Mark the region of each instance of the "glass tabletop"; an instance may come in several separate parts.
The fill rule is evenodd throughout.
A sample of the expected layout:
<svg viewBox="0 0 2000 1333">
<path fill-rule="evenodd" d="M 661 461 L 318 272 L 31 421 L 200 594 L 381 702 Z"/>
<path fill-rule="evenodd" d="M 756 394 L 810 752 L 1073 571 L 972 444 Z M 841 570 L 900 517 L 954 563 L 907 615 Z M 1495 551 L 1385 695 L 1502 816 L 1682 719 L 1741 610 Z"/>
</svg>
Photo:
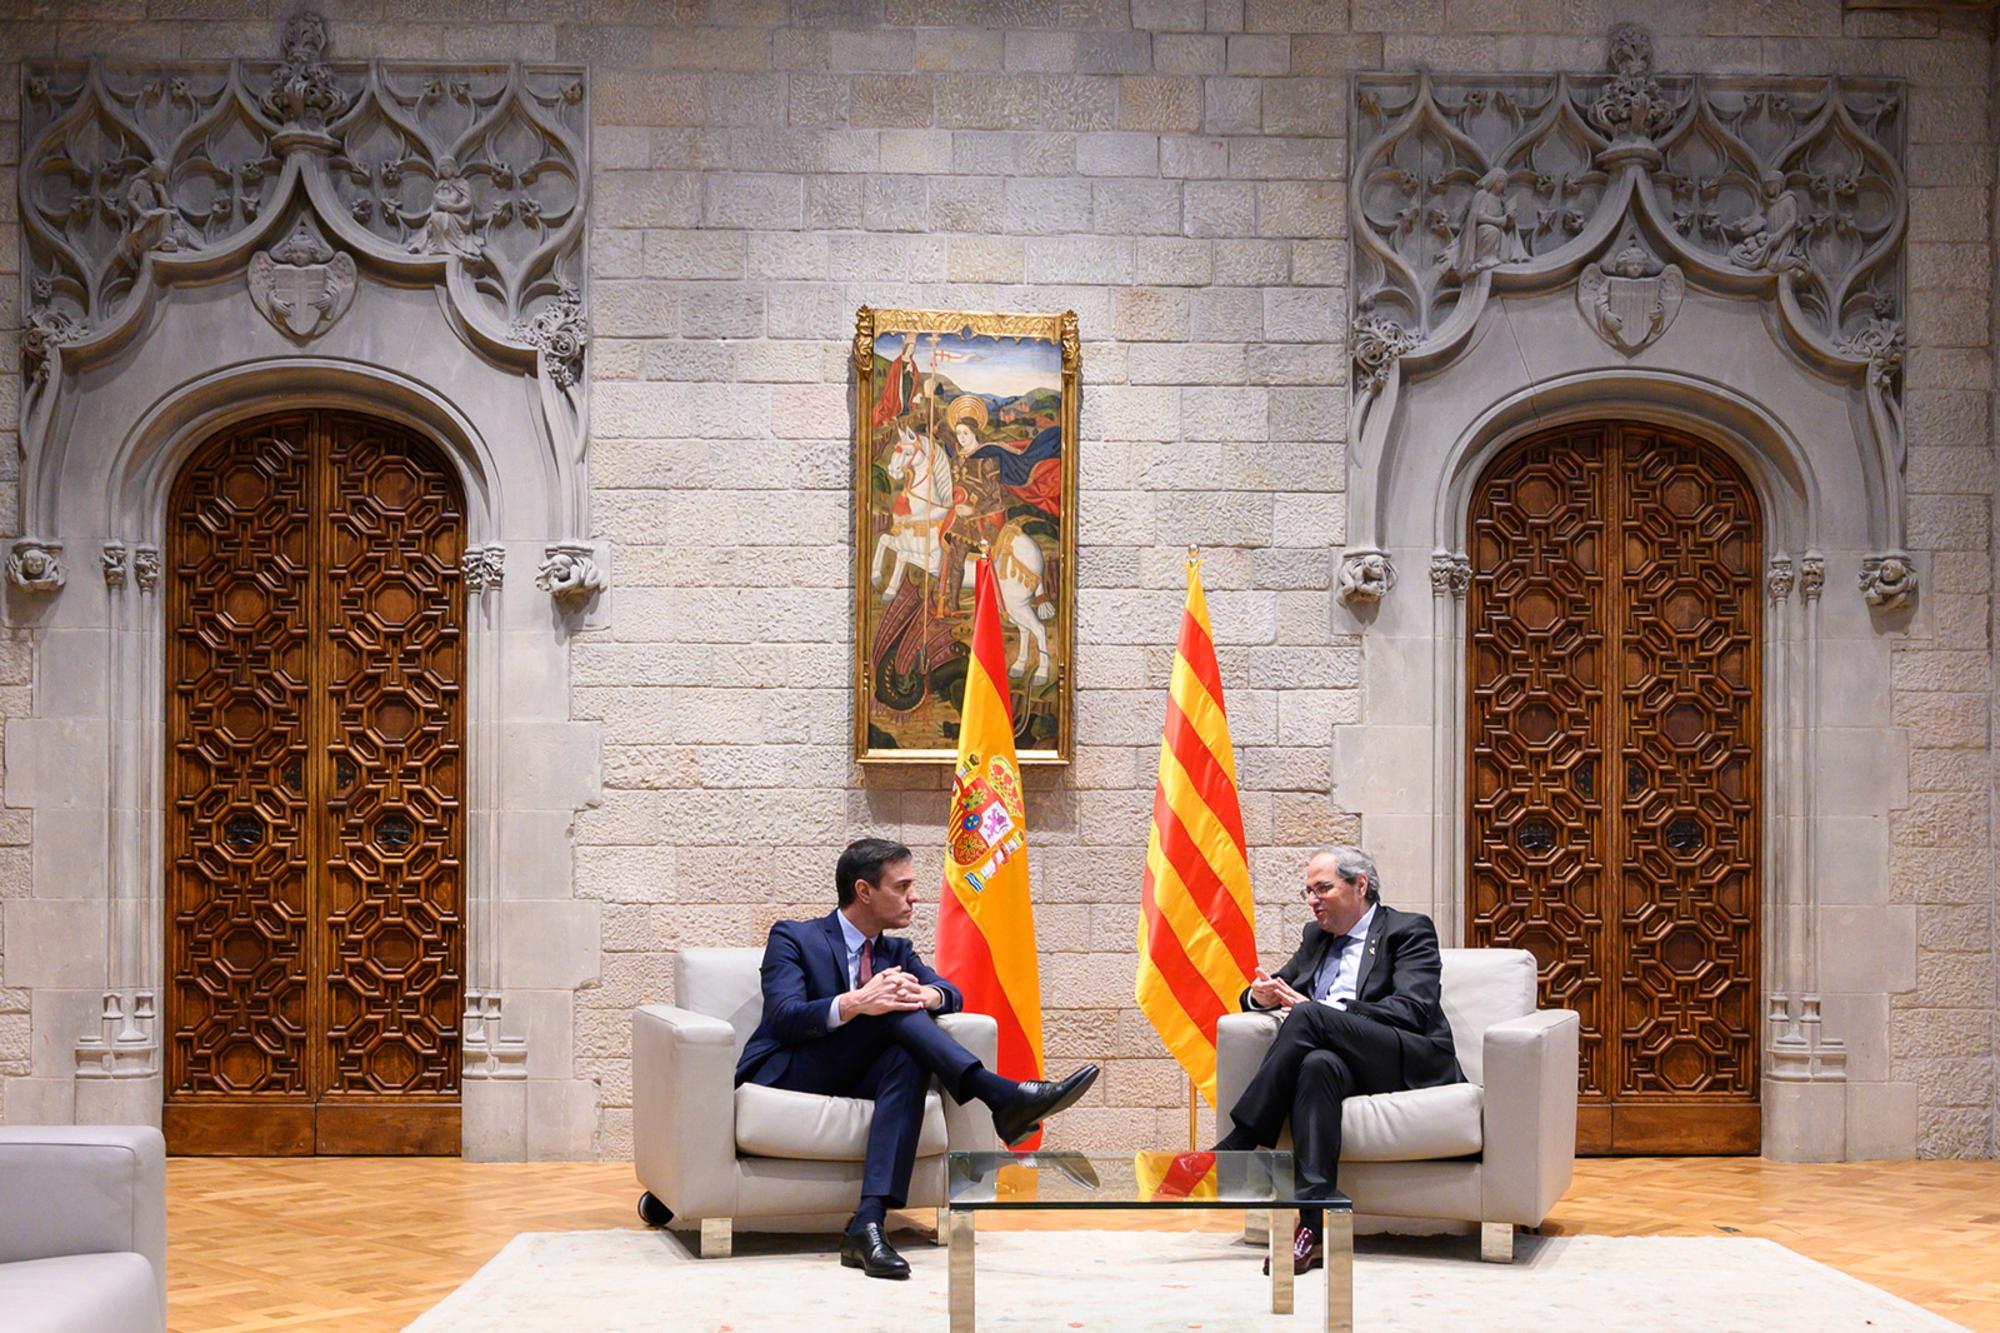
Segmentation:
<svg viewBox="0 0 2000 1333">
<path fill-rule="evenodd" d="M 1194 1208 L 1291 1208 L 1313 1206 L 1351 1212 L 1351 1203 L 1344 1195 L 1301 1201 L 1295 1191 L 1292 1153 L 1283 1151 L 1211 1152 L 1144 1150 L 1119 1155 L 1074 1153 L 950 1152 L 947 1163 L 947 1207 L 954 1209 L 1065 1209 L 1161 1207 Z"/>
</svg>

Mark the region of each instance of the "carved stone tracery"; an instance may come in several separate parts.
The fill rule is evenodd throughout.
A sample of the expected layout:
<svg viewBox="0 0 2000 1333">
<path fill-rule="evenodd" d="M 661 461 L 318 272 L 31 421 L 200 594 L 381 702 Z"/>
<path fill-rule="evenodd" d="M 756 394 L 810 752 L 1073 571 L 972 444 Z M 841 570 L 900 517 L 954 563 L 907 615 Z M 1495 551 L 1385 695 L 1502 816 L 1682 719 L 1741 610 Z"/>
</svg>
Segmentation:
<svg viewBox="0 0 2000 1333">
<path fill-rule="evenodd" d="M 1876 78 L 1669 74 L 1656 71 L 1644 30 L 1621 24 L 1612 32 L 1606 72 L 1518 74 L 1389 73 L 1357 75 L 1351 124 L 1349 203 L 1353 277 L 1350 535 L 1358 552 L 1389 547 L 1378 499 L 1402 384 L 1441 371 L 1469 348 L 1490 300 L 1571 287 L 1587 324 L 1629 358 L 1665 334 L 1687 288 L 1764 302 L 1770 326 L 1807 371 L 1850 387 L 1871 484 L 1871 562 L 1895 562 L 1905 531 L 1902 377 L 1908 188 L 1902 167 L 1907 116 L 1902 83 Z M 1884 596 L 1907 601 L 1914 576 L 1905 561 Z"/>
<path fill-rule="evenodd" d="M 587 441 L 583 244 L 589 156 L 585 74 L 580 68 L 514 63 L 448 64 L 330 59 L 327 24 L 306 12 L 288 24 L 280 58 L 191 61 L 173 65 L 95 60 L 32 62 L 23 79 L 20 202 L 25 289 L 23 353 L 29 382 L 22 407 L 23 488 L 28 524 L 44 523 L 37 468 L 67 367 L 104 360 L 141 332 L 162 291 L 182 283 L 209 283 L 246 270 L 258 308 L 294 341 L 318 337 L 352 300 L 356 270 L 398 285 L 429 281 L 443 290 L 454 326 L 474 351 L 497 364 L 540 376 L 547 434 L 572 480 Z M 562 541 L 583 533 L 585 508 L 579 481 L 565 500 Z"/>
</svg>

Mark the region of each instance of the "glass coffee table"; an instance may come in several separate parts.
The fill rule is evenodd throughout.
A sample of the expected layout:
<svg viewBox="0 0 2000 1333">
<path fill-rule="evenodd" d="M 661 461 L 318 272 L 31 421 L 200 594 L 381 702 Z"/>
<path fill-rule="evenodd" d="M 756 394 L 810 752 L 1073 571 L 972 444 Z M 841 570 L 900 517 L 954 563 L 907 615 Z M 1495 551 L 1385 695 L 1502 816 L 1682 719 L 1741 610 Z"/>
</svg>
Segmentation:
<svg viewBox="0 0 2000 1333">
<path fill-rule="evenodd" d="M 980 1211 L 1208 1209 L 1241 1209 L 1268 1213 L 1272 1313 L 1291 1314 L 1294 1308 L 1291 1245 L 1300 1201 L 1294 1191 L 1292 1154 L 1260 1150 L 1228 1153 L 1147 1151 L 1117 1155 L 1066 1153 L 955 1152 L 948 1154 L 945 1228 L 949 1251 L 949 1327 L 953 1333 L 973 1333 L 975 1316 L 975 1220 Z M 1305 1201 L 1324 1210 L 1326 1331 L 1352 1333 L 1352 1204 L 1337 1193 L 1331 1200 Z"/>
</svg>

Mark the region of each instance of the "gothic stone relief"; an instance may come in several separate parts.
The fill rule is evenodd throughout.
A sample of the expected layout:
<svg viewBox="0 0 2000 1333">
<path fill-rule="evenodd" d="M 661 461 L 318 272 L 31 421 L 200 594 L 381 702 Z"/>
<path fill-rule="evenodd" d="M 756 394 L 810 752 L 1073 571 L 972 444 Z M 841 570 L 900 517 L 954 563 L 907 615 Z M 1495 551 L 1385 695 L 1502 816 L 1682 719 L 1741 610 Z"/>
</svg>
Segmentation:
<svg viewBox="0 0 2000 1333">
<path fill-rule="evenodd" d="M 6 566 L 9 581 L 16 587 L 31 594 L 49 594 L 60 590 L 66 581 L 61 543 L 25 537 L 13 542 Z"/>
<path fill-rule="evenodd" d="M 538 376 L 551 439 L 574 471 L 586 441 L 583 291 L 589 124 L 583 69 L 518 63 L 452 64 L 330 59 L 327 24 L 309 11 L 289 23 L 279 57 L 156 64 L 94 60 L 34 62 L 24 69 L 19 187 L 25 286 L 30 294 L 23 343 L 29 389 L 23 404 L 24 491 L 33 495 L 33 466 L 69 358 L 103 359 L 140 332 L 161 289 L 248 271 L 257 307 L 294 341 L 322 335 L 352 298 L 356 270 L 400 283 L 429 281 L 444 289 L 463 336 L 480 355 Z M 581 534 L 580 499 L 559 538 Z"/>
<path fill-rule="evenodd" d="M 1642 246 L 1635 235 L 1628 234 L 1614 254 L 1581 270 L 1576 289 L 1576 302 L 1587 323 L 1613 346 L 1630 356 L 1644 349 L 1665 332 L 1678 312 L 1685 290 L 1685 277 L 1679 265 L 1662 264 Z"/>
<path fill-rule="evenodd" d="M 1358 74 L 1350 123 L 1355 458 L 1379 458 L 1400 381 L 1440 370 L 1467 346 L 1485 304 L 1497 293 L 1528 295 L 1573 285 L 1586 322 L 1626 355 L 1635 355 L 1666 332 L 1687 286 L 1768 302 L 1783 337 L 1815 372 L 1859 388 L 1884 480 L 1881 560 L 1899 556 L 1903 530 L 1901 377 L 1907 189 L 1903 168 L 1906 109 L 1901 83 L 1874 78 L 1668 74 L 1654 70 L 1651 40 L 1641 28 L 1621 23 L 1611 33 L 1605 72 L 1547 74 Z M 1357 549 L 1380 550 L 1386 534 L 1356 529 Z M 1358 497 L 1373 483 L 1363 476 L 1349 492 Z"/>
<path fill-rule="evenodd" d="M 356 289 L 356 266 L 351 254 L 335 252 L 318 232 L 309 215 L 301 214 L 291 233 L 277 245 L 253 255 L 248 271 L 249 294 L 254 305 L 280 331 L 301 342 L 317 337 L 340 318 L 350 306 Z"/>
<path fill-rule="evenodd" d="M 606 576 L 596 563 L 594 547 L 589 543 L 560 543 L 547 549 L 536 581 L 539 588 L 548 593 L 560 604 L 568 608 L 580 607 L 607 585 Z"/>
</svg>

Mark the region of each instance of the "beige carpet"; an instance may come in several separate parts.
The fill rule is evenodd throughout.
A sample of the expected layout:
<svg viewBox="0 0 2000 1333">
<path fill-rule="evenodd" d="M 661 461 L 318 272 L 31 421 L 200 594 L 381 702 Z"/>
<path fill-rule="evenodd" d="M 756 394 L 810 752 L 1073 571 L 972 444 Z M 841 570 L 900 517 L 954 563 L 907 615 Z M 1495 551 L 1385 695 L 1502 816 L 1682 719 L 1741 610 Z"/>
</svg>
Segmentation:
<svg viewBox="0 0 2000 1333">
<path fill-rule="evenodd" d="M 1767 1240 L 1744 1238 L 1523 1238 L 1513 1266 L 1481 1264 L 1472 1239 L 1363 1237 L 1357 1249 L 1355 1315 L 1360 1330 L 1533 1330 L 1537 1333 L 1770 1333 L 1775 1330 L 1935 1333 L 1960 1326 Z M 466 1330 L 836 1330 L 942 1330 L 946 1317 L 947 1254 L 914 1233 L 895 1237 L 915 1271 L 907 1282 L 872 1281 L 839 1266 L 829 1238 L 738 1235 L 732 1259 L 699 1262 L 679 1236 L 636 1230 L 520 1234 L 458 1290 L 409 1327 L 427 1333 Z M 1282 1331 L 1300 1333 L 1320 1327 L 1325 1289 L 1318 1273 L 1300 1282 L 1296 1315 L 1272 1316 L 1257 1251 L 1216 1233 L 994 1232 L 977 1240 L 979 1329 Z"/>
</svg>

